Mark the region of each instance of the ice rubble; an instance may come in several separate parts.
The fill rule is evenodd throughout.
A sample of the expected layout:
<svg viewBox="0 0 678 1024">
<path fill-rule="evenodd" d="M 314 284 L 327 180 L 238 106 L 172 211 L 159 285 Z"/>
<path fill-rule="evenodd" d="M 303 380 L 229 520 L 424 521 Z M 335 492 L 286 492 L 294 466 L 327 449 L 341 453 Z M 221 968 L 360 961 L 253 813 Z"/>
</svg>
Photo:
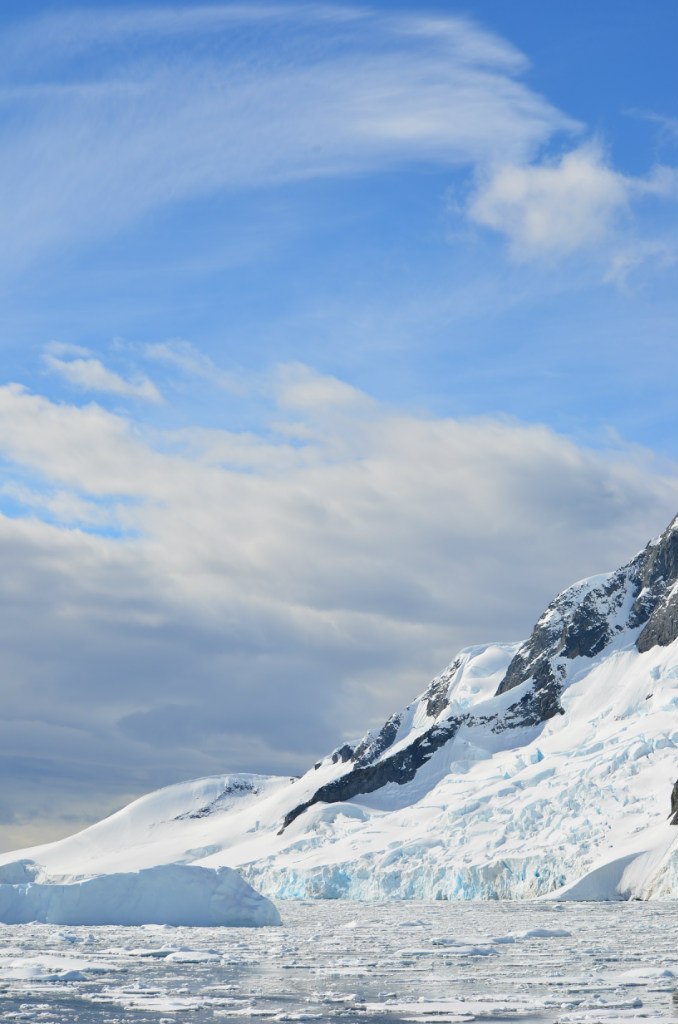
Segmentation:
<svg viewBox="0 0 678 1024">
<path fill-rule="evenodd" d="M 149 924 L 251 927 L 282 924 L 278 912 L 270 901 L 257 893 L 233 870 L 227 867 L 213 868 L 174 864 L 158 866 L 137 871 L 102 875 L 64 882 L 38 880 L 40 876 L 38 866 L 24 860 L 0 868 L 0 921 L 6 924 L 21 924 L 31 922 L 66 925 L 136 925 Z"/>
<path fill-rule="evenodd" d="M 669 823 L 671 793 L 678 774 L 678 638 L 673 637 L 678 569 L 678 520 L 622 570 L 575 584 L 553 600 L 525 644 L 491 644 L 467 649 L 411 704 L 354 746 L 346 744 L 298 778 L 219 776 L 159 790 L 73 837 L 1 859 L 31 858 L 48 876 L 129 872 L 165 864 L 235 867 L 259 891 L 278 898 L 429 899 L 516 899 L 542 897 L 603 900 L 678 896 L 678 827 Z"/>
</svg>

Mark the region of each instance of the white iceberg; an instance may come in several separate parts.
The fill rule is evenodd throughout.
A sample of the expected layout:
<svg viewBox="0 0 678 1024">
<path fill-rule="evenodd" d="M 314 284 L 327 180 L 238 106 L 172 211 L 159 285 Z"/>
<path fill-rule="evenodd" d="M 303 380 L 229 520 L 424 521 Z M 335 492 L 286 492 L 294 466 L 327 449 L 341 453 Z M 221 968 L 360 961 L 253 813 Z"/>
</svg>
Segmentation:
<svg viewBox="0 0 678 1024">
<path fill-rule="evenodd" d="M 137 871 L 114 873 L 66 881 L 42 880 L 36 865 L 23 861 L 4 866 L 0 879 L 0 921 L 6 924 L 36 922 L 69 925 L 130 925 L 161 924 L 165 925 L 255 927 L 282 924 L 273 902 L 258 893 L 233 870 L 227 867 L 210 868 L 178 864 L 161 865 Z"/>
</svg>

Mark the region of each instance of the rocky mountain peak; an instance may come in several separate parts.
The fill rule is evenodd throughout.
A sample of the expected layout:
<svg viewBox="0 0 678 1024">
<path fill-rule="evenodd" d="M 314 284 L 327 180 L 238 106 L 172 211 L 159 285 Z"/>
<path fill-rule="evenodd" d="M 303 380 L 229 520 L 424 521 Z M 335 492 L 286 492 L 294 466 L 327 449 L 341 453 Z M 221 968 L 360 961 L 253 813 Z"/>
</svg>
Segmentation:
<svg viewBox="0 0 678 1024">
<path fill-rule="evenodd" d="M 533 683 L 530 693 L 522 699 L 522 715 L 516 716 L 516 723 L 528 724 L 547 719 L 561 712 L 560 697 L 568 676 L 568 663 L 579 657 L 593 658 L 615 643 L 633 642 L 632 632 L 637 632 L 635 643 L 638 650 L 644 652 L 657 645 L 666 646 L 678 637 L 678 515 L 660 537 L 653 541 L 630 562 L 615 572 L 592 578 L 573 585 L 559 594 L 539 619 L 529 639 L 521 646 L 511 663 L 496 693 L 504 693 L 531 679 Z"/>
<path fill-rule="evenodd" d="M 569 683 L 574 665 L 581 659 L 591 659 L 635 645 L 641 653 L 657 645 L 666 646 L 678 637 L 678 515 L 662 534 L 619 570 L 577 582 L 560 593 L 545 610 L 527 640 L 518 647 L 496 689 L 481 702 L 470 705 L 458 702 L 457 686 L 475 649 L 464 650 L 403 713 L 392 715 L 380 730 L 371 731 L 355 746 L 346 745 L 331 755 L 332 763 L 344 762 L 346 769 L 342 775 L 319 787 L 310 798 L 289 811 L 284 819 L 282 831 L 307 809 L 318 802 L 333 803 L 370 793 L 389 784 L 406 785 L 439 749 L 456 741 L 460 731 L 480 728 L 511 744 L 510 733 L 537 727 L 563 712 L 560 696 Z M 514 702 L 505 696 L 516 690 Z"/>
</svg>

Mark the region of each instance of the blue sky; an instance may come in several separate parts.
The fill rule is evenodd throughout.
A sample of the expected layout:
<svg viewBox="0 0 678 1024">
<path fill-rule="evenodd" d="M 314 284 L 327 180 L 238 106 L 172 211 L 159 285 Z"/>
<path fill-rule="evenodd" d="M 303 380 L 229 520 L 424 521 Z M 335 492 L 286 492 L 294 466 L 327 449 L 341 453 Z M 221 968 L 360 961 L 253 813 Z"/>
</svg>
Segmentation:
<svg viewBox="0 0 678 1024">
<path fill-rule="evenodd" d="M 5 564 L 3 792 L 0 826 L 4 847 L 66 831 L 151 786 L 218 770 L 293 771 L 409 700 L 462 644 L 522 637 L 553 592 L 578 576 L 616 566 L 664 526 L 678 506 L 676 451 L 678 132 L 675 4 L 485 1 L 480 3 L 232 4 L 3 5 L 0 98 L 0 287 L 3 376 L 0 389 L 1 535 Z"/>
</svg>

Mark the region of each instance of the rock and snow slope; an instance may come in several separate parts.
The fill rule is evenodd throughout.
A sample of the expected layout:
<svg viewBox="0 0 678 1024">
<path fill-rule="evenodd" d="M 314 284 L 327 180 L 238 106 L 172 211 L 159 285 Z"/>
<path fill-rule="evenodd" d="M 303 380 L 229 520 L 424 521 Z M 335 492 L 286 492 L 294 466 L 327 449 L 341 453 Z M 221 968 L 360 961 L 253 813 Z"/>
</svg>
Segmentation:
<svg viewBox="0 0 678 1024">
<path fill-rule="evenodd" d="M 21 857 L 38 863 L 44 877 L 67 883 L 77 877 L 142 869 L 170 863 L 236 867 L 260 891 L 281 897 L 422 898 L 526 898 L 550 894 L 577 899 L 678 896 L 678 826 L 670 824 L 671 792 L 678 773 L 678 519 L 622 569 L 577 583 L 560 594 L 545 611 L 526 642 L 516 645 L 497 644 L 464 650 L 418 699 L 354 746 L 344 745 L 297 779 L 241 775 L 210 778 L 157 791 L 70 839 L 0 858 L 7 863 Z"/>
</svg>

